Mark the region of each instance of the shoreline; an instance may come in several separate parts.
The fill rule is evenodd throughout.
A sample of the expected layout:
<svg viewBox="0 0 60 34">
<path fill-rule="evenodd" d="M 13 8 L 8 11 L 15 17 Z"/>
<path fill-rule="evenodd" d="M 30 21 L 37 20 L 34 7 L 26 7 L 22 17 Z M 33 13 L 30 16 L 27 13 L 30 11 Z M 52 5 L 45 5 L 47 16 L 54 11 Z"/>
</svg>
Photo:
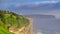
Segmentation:
<svg viewBox="0 0 60 34">
<path fill-rule="evenodd" d="M 32 34 L 32 22 L 33 24 L 32 20 L 33 22 L 32 18 L 27 18 L 29 21 L 29 25 L 25 27 L 25 26 L 22 27 L 17 30 L 19 31 L 14 31 L 14 29 L 9 29 L 9 31 L 15 34 Z M 28 33 L 28 31 L 29 31 L 29 32 Z"/>
</svg>

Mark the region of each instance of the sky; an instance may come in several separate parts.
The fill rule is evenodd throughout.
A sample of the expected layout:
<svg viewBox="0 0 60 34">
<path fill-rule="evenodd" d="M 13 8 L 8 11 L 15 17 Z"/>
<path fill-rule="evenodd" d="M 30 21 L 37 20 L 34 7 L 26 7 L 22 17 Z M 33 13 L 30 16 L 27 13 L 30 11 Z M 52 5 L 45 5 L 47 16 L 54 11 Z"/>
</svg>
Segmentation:
<svg viewBox="0 0 60 34">
<path fill-rule="evenodd" d="M 46 7 L 45 3 L 46 4 L 51 4 L 60 3 L 60 0 L 0 0 L 0 9 L 7 9 L 12 10 L 10 9 L 15 10 L 16 9 L 17 10 L 24 9 L 22 10 L 26 10 L 30 9 L 28 10 L 34 9 L 35 11 L 35 8 L 40 9 L 42 8 L 42 10 L 44 6 L 44 10 Z M 47 8 L 51 7 L 47 5 L 48 7 Z M 40 8 L 37 7 L 41 6 L 40 7 Z M 43 7 L 41 7 L 42 5 Z M 58 6 L 57 7 L 58 9 Z M 59 8 L 60 8 L 60 7 L 59 6 Z"/>
<path fill-rule="evenodd" d="M 14 8 L 17 8 L 21 6 L 24 8 L 23 6 L 28 6 L 28 7 L 24 9 L 29 9 L 27 8 L 35 6 L 36 8 L 36 5 L 44 4 L 51 3 L 53 4 L 54 3 L 60 2 L 59 0 L 0 0 L 0 5 L 2 9 L 9 8 L 12 6 L 13 7 L 14 5 Z M 29 5 L 30 5 L 30 6 L 29 7 Z M 38 5 L 38 7 L 39 7 L 39 6 Z"/>
<path fill-rule="evenodd" d="M 60 13 L 60 0 L 0 0 L 0 8 L 1 10 L 9 10 L 9 11 L 13 11 L 20 14 L 41 14 L 42 13 L 42 14 L 53 14 L 53 15 L 56 15 L 57 17 L 60 17 L 60 16 L 59 16 L 60 14 L 59 13 Z M 27 13 L 26 13 L 27 12 Z M 58 16 L 57 15 L 58 15 Z"/>
</svg>

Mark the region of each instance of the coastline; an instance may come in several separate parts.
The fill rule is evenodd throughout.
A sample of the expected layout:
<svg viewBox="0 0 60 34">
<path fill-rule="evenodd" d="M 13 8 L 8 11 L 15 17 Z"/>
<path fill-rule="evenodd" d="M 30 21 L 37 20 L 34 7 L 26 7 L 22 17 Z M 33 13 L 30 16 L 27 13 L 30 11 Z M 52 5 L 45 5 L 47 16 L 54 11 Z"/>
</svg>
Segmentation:
<svg viewBox="0 0 60 34">
<path fill-rule="evenodd" d="M 32 28 L 33 30 L 32 25 L 33 21 L 32 18 L 28 18 L 27 16 L 27 18 L 29 21 L 29 25 L 25 27 L 24 25 L 21 29 L 20 27 L 17 31 L 14 31 L 14 29 L 10 28 L 9 31 L 15 34 L 32 34 L 33 33 Z"/>
</svg>

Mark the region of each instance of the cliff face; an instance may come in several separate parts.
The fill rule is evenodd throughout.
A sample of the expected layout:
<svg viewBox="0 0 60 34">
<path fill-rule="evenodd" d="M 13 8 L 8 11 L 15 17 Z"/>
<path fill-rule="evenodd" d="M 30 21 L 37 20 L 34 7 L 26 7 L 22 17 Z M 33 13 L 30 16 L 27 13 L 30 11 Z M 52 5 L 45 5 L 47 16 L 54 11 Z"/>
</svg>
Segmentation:
<svg viewBox="0 0 60 34">
<path fill-rule="evenodd" d="M 27 29 L 28 26 L 29 25 L 29 20 L 23 16 L 15 13 L 14 12 L 6 11 L 6 10 L 0 10 L 0 34 L 13 34 L 14 33 L 14 34 L 21 34 L 23 32 L 24 33 L 25 30 L 28 30 L 29 28 Z M 24 31 L 23 30 L 24 30 Z M 12 33 L 11 32 L 12 32 Z"/>
<path fill-rule="evenodd" d="M 0 10 L 0 34 L 33 34 L 32 27 L 32 19 L 30 18 L 25 17 L 21 15 L 17 14 L 16 13 L 4 10 Z"/>
<path fill-rule="evenodd" d="M 23 27 L 15 31 L 13 30 L 15 29 L 10 28 L 10 32 L 14 33 L 15 34 L 30 34 L 30 27 L 28 25 L 27 27 Z"/>
<path fill-rule="evenodd" d="M 13 28 L 10 28 L 10 32 L 14 33 L 15 34 L 31 34 L 31 30 L 32 26 L 31 28 L 32 23 L 32 19 L 30 18 L 28 18 L 30 23 L 28 24 L 30 25 L 24 26 L 15 31 Z"/>
</svg>

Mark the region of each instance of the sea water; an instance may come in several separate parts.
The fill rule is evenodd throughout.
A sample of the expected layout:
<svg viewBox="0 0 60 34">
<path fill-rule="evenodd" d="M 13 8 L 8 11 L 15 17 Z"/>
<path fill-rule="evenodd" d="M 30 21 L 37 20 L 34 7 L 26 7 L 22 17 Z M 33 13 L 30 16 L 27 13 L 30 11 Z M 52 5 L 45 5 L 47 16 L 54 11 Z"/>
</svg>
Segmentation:
<svg viewBox="0 0 60 34">
<path fill-rule="evenodd" d="M 32 15 L 34 16 L 31 15 L 29 16 L 33 18 L 33 28 L 36 33 L 34 34 L 60 34 L 60 19 L 56 19 L 56 18 L 52 16 L 47 16 L 49 15 L 46 16 L 42 15 L 44 16 L 38 15 Z"/>
</svg>

